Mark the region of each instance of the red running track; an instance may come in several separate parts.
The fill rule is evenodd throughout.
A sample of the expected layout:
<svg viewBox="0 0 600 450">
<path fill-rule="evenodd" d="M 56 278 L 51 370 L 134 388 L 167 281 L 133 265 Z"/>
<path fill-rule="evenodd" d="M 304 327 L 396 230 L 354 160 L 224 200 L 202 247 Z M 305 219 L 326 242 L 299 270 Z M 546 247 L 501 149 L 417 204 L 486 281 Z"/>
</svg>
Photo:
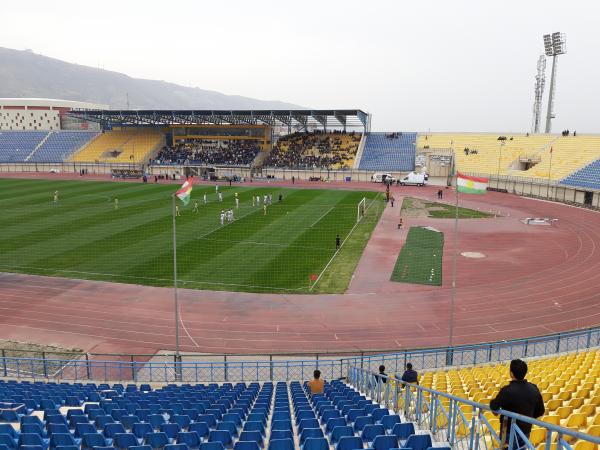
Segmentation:
<svg viewBox="0 0 600 450">
<path fill-rule="evenodd" d="M 283 295 L 180 290 L 181 321 L 179 325 L 182 352 L 241 353 L 389 350 L 449 344 L 452 261 L 455 246 L 452 219 L 406 218 L 404 230 L 397 230 L 399 206 L 386 209 L 360 261 L 348 291 L 339 295 Z M 453 343 L 458 344 L 540 335 L 600 324 L 600 213 L 554 203 L 527 199 L 508 194 L 489 193 L 484 196 L 461 196 L 461 205 L 499 212 L 500 218 L 460 220 L 458 250 L 484 253 L 484 259 L 458 258 Z M 153 353 L 159 350 L 174 350 L 175 334 L 172 291 L 164 288 L 45 277 L 0 273 L 0 338 L 78 348 L 95 353 Z M 445 233 L 442 288 L 389 282 L 390 273 L 410 225 L 430 225 Z M 394 188 L 393 193 L 397 200 L 406 195 L 434 199 L 437 187 L 415 188 Z M 371 183 L 323 184 L 304 182 L 295 187 L 375 188 Z M 520 221 L 526 217 L 551 217 L 559 220 L 552 226 L 527 226 Z M 445 201 L 453 202 L 453 191 L 445 190 Z"/>
</svg>

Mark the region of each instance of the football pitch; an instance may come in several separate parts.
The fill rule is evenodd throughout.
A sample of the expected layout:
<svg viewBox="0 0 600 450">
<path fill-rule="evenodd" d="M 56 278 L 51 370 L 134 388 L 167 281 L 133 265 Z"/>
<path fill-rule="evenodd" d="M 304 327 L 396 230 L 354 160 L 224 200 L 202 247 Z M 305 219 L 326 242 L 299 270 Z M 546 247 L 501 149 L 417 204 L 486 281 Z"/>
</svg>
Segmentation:
<svg viewBox="0 0 600 450">
<path fill-rule="evenodd" d="M 181 215 L 176 218 L 177 281 L 181 288 L 258 292 L 344 292 L 364 248 L 383 210 L 383 199 L 380 193 L 334 189 L 298 189 L 278 187 L 254 187 L 247 183 L 243 185 L 218 186 L 224 201 L 219 202 L 214 185 L 194 185 L 190 205 L 178 203 Z M 173 286 L 173 242 L 172 195 L 179 186 L 122 182 L 25 180 L 21 179 L 0 179 L 0 271 L 160 286 Z M 220 225 L 220 212 L 233 209 L 234 220 Z M 358 203 L 366 198 L 366 212 L 362 220 L 357 221 Z M 262 205 L 264 195 L 271 195 L 272 201 L 265 212 Z M 58 202 L 53 201 L 54 191 L 58 191 Z M 193 203 L 198 201 L 198 212 L 193 211 Z M 337 234 L 342 244 L 336 251 Z M 235 204 L 235 193 L 239 197 L 239 208 Z M 256 196 L 260 197 L 261 205 L 256 205 Z"/>
</svg>

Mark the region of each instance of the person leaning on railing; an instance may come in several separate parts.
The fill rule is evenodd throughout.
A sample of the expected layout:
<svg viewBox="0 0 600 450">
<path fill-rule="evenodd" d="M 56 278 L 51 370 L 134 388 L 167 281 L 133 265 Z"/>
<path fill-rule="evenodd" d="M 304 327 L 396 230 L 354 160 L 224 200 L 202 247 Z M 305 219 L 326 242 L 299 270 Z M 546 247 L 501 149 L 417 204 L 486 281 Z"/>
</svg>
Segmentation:
<svg viewBox="0 0 600 450">
<path fill-rule="evenodd" d="M 525 378 L 528 369 L 526 363 L 519 359 L 511 360 L 510 367 L 510 374 L 511 380 L 509 384 L 501 388 L 497 396 L 490 401 L 490 408 L 494 411 L 501 409 L 534 418 L 538 418 L 544 414 L 545 410 L 542 396 L 538 388 L 535 384 L 528 382 Z M 508 432 L 510 425 L 509 420 L 505 420 L 505 417 L 500 416 L 500 439 L 504 448 L 508 445 Z M 528 439 L 531 431 L 532 425 L 528 423 L 517 420 L 516 423 L 519 428 Z M 512 448 L 521 447 L 525 445 L 521 437 L 517 435 L 515 444 Z"/>
</svg>

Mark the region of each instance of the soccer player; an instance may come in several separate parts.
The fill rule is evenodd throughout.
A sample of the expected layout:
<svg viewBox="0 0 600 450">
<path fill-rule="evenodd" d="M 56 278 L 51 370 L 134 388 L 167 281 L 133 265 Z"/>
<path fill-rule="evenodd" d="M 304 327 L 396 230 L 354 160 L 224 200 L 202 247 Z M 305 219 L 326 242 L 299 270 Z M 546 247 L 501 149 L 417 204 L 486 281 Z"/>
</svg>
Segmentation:
<svg viewBox="0 0 600 450">
<path fill-rule="evenodd" d="M 59 192 L 57 191 L 55 191 L 53 196 L 53 200 L 55 203 L 58 202 L 59 196 Z"/>
<path fill-rule="evenodd" d="M 207 197 L 206 193 L 204 193 L 203 198 L 204 203 L 206 206 L 207 202 Z"/>
<path fill-rule="evenodd" d="M 283 199 L 283 198 L 282 194 L 279 194 L 278 198 L 278 202 L 281 203 Z"/>
<path fill-rule="evenodd" d="M 176 217 L 179 217 L 180 215 L 180 210 L 179 205 L 176 205 L 175 207 Z"/>
<path fill-rule="evenodd" d="M 232 223 L 235 219 L 234 218 L 234 210 L 232 210 L 234 209 L 230 210 L 230 219 Z"/>
<path fill-rule="evenodd" d="M 119 202 L 118 198 L 115 197 L 114 200 L 114 209 L 117 210 L 119 209 Z"/>
<path fill-rule="evenodd" d="M 257 206 L 260 205 L 260 197 L 258 194 L 256 197 L 256 202 Z"/>
<path fill-rule="evenodd" d="M 336 245 L 336 250 L 339 250 L 341 246 L 341 239 L 338 233 L 336 236 L 336 241 L 335 239 Z"/>
<path fill-rule="evenodd" d="M 263 205 L 263 215 L 266 215 L 267 213 L 267 205 L 265 202 Z"/>
<path fill-rule="evenodd" d="M 218 192 L 218 198 L 219 202 L 222 202 L 223 200 L 222 193 L 220 192 Z"/>
<path fill-rule="evenodd" d="M 219 185 L 215 185 L 215 192 L 218 192 L 219 190 Z"/>
<path fill-rule="evenodd" d="M 252 196 L 252 205 L 253 207 L 256 206 L 256 200 L 255 196 Z"/>
<path fill-rule="evenodd" d="M 225 214 L 223 210 L 221 210 L 220 217 L 220 223 L 222 227 L 224 224 Z"/>
<path fill-rule="evenodd" d="M 268 203 L 268 195 L 265 194 L 263 199 L 263 203 L 266 204 Z"/>
<path fill-rule="evenodd" d="M 194 213 L 198 213 L 199 212 L 198 207 L 198 202 L 196 201 L 194 201 L 193 208 L 192 212 Z"/>
<path fill-rule="evenodd" d="M 236 208 L 239 208 L 239 197 L 238 199 L 237 195 L 236 193 L 235 202 Z"/>
</svg>

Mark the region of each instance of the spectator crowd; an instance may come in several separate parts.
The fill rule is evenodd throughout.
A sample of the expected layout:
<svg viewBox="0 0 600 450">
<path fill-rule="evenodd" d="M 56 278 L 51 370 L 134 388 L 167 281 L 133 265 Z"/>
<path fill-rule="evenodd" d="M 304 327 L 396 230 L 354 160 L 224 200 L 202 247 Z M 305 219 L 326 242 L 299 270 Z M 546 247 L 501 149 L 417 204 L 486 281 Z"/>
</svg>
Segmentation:
<svg viewBox="0 0 600 450">
<path fill-rule="evenodd" d="M 221 140 L 217 141 L 209 140 L 187 140 L 178 143 L 172 147 L 163 147 L 159 152 L 157 157 L 151 162 L 155 164 L 190 164 L 213 165 L 249 165 L 260 151 L 260 147 L 256 142 L 248 140 Z"/>
<path fill-rule="evenodd" d="M 315 168 L 338 169 L 349 168 L 356 154 L 361 137 L 360 133 L 346 133 L 339 131 L 329 132 L 315 131 L 310 133 L 298 132 L 280 138 L 266 159 L 264 165 L 270 167 L 300 169 L 311 169 Z"/>
</svg>

